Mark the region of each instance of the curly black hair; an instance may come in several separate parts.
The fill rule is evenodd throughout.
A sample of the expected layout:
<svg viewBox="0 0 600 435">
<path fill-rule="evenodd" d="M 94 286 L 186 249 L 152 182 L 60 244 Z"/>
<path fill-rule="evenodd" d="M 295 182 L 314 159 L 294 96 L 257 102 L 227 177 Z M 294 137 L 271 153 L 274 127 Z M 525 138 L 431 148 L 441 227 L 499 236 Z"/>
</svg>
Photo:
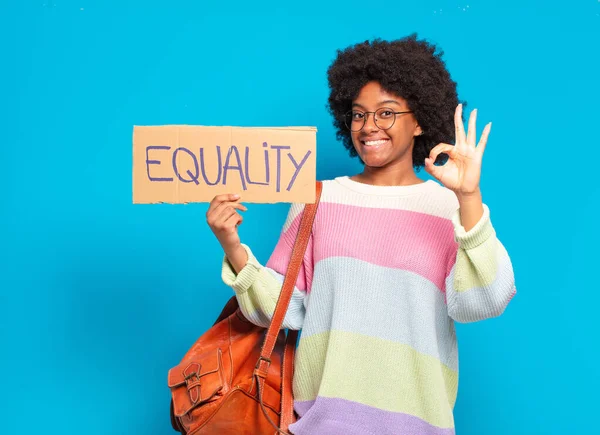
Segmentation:
<svg viewBox="0 0 600 435">
<path fill-rule="evenodd" d="M 370 81 L 376 81 L 388 92 L 393 93 L 405 99 L 425 134 L 416 137 L 413 152 L 413 167 L 418 172 L 424 165 L 424 161 L 433 147 L 442 142 L 453 144 L 455 136 L 454 115 L 456 107 L 459 103 L 457 93 L 457 84 L 452 79 L 442 59 L 444 52 L 433 44 L 423 40 L 418 40 L 416 32 L 403 38 L 392 41 L 377 39 L 356 44 L 343 50 L 337 50 L 337 57 L 327 71 L 330 93 L 328 100 L 328 109 L 333 117 L 337 136 L 353 158 L 358 156 L 352 142 L 351 135 L 344 122 L 345 113 L 351 109 L 352 102 L 358 95 L 362 87 Z M 436 162 L 443 164 L 448 156 L 441 153 Z"/>
</svg>

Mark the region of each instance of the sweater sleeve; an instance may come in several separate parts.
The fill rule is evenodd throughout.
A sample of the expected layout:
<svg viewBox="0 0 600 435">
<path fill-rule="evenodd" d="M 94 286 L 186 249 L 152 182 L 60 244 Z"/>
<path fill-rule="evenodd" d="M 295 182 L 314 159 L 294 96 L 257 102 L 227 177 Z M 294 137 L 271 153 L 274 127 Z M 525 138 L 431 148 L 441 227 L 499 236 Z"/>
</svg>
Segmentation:
<svg viewBox="0 0 600 435">
<path fill-rule="evenodd" d="M 467 232 L 462 225 L 460 219 L 460 210 L 456 210 L 452 217 L 457 249 L 449 264 L 445 283 L 446 287 L 446 298 L 449 316 L 456 321 L 462 323 L 474 322 L 494 317 L 500 316 L 516 293 L 514 274 L 510 258 L 505 248 L 498 239 L 491 222 L 489 208 L 484 204 L 484 213 L 479 222 Z"/>
<path fill-rule="evenodd" d="M 222 264 L 222 278 L 225 284 L 231 287 L 234 291 L 242 312 L 249 321 L 261 327 L 269 327 L 282 287 L 283 282 L 298 230 L 304 204 L 292 204 L 277 244 L 269 260 L 265 266 L 260 263 L 247 245 L 242 244 L 248 255 L 248 263 L 237 275 L 225 255 Z M 304 321 L 307 284 L 312 278 L 312 237 L 311 237 L 284 320 L 282 328 L 296 330 L 301 329 Z M 306 279 L 309 272 L 311 279 Z"/>
</svg>

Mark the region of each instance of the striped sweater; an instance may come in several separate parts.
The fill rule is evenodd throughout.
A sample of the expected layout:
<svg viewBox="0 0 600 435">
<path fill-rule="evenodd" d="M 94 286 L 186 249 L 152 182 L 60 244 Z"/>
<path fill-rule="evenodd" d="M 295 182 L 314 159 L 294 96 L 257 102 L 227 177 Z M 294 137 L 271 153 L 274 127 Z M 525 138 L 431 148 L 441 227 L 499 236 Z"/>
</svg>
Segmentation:
<svg viewBox="0 0 600 435">
<path fill-rule="evenodd" d="M 299 418 L 289 429 L 294 435 L 448 435 L 455 434 L 453 412 L 458 388 L 458 353 L 454 322 L 473 322 L 500 315 L 516 292 L 512 265 L 506 250 L 497 238 L 485 203 L 483 218 L 468 232 L 461 226 L 458 200 L 453 192 L 432 180 L 410 186 L 374 186 L 356 182 L 346 176 L 323 182 L 323 191 L 306 254 L 284 322 L 284 328 L 302 329 L 296 355 L 293 384 L 294 406 Z M 278 298 L 299 225 L 303 204 L 292 204 L 279 240 L 267 264 L 263 267 L 245 244 L 250 260 L 237 276 L 225 257 L 222 268 L 222 279 L 234 290 L 244 316 L 257 325 L 268 326 Z"/>
</svg>

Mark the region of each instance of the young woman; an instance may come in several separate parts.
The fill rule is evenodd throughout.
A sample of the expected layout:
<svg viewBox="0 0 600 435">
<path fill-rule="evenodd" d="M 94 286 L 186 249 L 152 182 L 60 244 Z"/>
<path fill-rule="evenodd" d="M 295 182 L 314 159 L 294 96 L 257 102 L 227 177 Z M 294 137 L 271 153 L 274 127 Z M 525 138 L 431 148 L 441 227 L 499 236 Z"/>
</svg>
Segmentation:
<svg viewBox="0 0 600 435">
<path fill-rule="evenodd" d="M 295 435 L 371 435 L 454 435 L 453 411 L 458 388 L 458 356 L 454 322 L 473 322 L 500 315 L 516 292 L 510 258 L 496 235 L 479 187 L 481 164 L 491 125 L 487 125 L 476 142 L 476 110 L 471 112 L 466 133 L 455 86 L 436 47 L 412 35 L 396 41 L 369 41 L 341 50 L 328 71 L 330 91 L 329 106 L 339 138 L 351 154 L 365 163 L 362 173 L 324 181 L 322 195 L 308 248 L 283 327 L 302 330 L 296 355 L 293 391 L 298 420 L 289 427 Z M 247 211 L 236 195 L 219 195 L 211 202 L 206 220 L 225 251 L 221 277 L 234 290 L 244 315 L 256 325 L 268 326 L 277 301 L 304 205 L 292 204 L 278 243 L 264 267 L 238 238 L 237 225 L 243 221 L 239 211 Z M 422 167 L 438 181 L 424 181 L 416 175 Z"/>
</svg>

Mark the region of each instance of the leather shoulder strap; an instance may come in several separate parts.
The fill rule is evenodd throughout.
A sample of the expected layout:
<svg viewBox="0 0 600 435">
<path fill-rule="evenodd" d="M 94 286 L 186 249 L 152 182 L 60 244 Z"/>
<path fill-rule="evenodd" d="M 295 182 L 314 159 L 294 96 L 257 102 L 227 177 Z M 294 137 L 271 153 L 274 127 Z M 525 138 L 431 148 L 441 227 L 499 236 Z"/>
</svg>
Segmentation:
<svg viewBox="0 0 600 435">
<path fill-rule="evenodd" d="M 314 221 L 322 190 L 322 182 L 316 181 L 316 199 L 314 204 L 306 204 L 290 260 L 275 310 L 264 340 L 260 355 L 254 373 L 257 383 L 259 402 L 265 416 L 278 434 L 290 435 L 288 429 L 289 425 L 294 421 L 293 400 L 291 387 L 294 350 L 299 331 L 288 331 L 286 339 L 282 364 L 280 428 L 270 418 L 264 406 L 262 393 L 269 366 L 271 362 L 270 358 L 282 325 L 304 257 L 311 234 Z"/>
<path fill-rule="evenodd" d="M 265 373 L 268 368 L 268 363 L 276 342 L 277 337 L 281 328 L 298 276 L 311 233 L 313 224 L 320 199 L 322 188 L 322 182 L 317 181 L 316 186 L 316 198 L 315 203 L 305 205 L 297 237 L 294 244 L 290 261 L 286 273 L 282 287 L 270 325 L 268 329 L 262 349 L 257 369 L 261 372 Z"/>
</svg>

